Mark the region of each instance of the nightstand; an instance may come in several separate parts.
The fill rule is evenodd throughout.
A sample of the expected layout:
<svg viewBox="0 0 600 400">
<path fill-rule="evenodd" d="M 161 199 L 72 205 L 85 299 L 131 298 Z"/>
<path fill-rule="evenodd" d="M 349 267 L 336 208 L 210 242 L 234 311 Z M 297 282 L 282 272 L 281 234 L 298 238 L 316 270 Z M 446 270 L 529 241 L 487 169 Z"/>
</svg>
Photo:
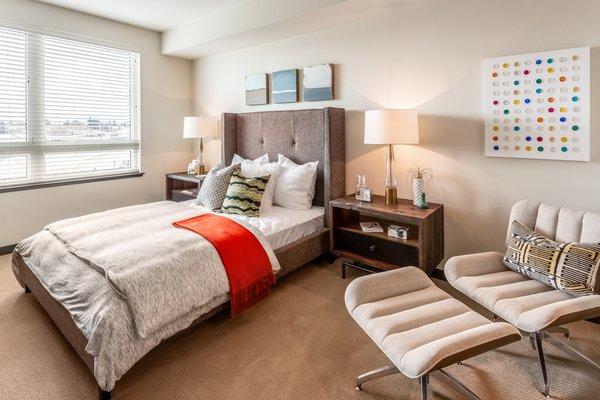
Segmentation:
<svg viewBox="0 0 600 400">
<path fill-rule="evenodd" d="M 179 173 L 171 173 L 166 175 L 166 199 L 179 202 L 196 198 L 199 188 L 202 184 L 204 177 L 198 177 L 194 174 L 188 174 L 184 171 Z"/>
<path fill-rule="evenodd" d="M 443 205 L 429 202 L 429 208 L 421 209 L 413 205 L 411 200 L 399 199 L 396 205 L 386 205 L 384 196 L 374 196 L 371 203 L 358 201 L 353 194 L 329 202 L 330 247 L 333 254 L 342 258 L 342 277 L 345 277 L 345 267 L 352 267 L 371 272 L 394 269 L 406 266 L 417 266 L 430 275 L 444 257 L 444 228 Z M 387 227 L 391 224 L 409 228 L 408 239 L 401 239 L 387 235 Z M 360 222 L 379 222 L 384 232 L 365 232 L 361 229 Z"/>
</svg>

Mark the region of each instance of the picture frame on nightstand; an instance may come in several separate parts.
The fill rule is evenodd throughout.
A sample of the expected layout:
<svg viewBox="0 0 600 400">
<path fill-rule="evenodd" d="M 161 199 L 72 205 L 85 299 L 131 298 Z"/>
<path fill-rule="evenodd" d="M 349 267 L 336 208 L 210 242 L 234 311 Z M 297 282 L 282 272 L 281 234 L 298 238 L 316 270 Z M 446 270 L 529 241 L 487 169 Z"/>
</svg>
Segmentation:
<svg viewBox="0 0 600 400">
<path fill-rule="evenodd" d="M 357 200 L 364 202 L 368 202 L 368 203 L 372 202 L 372 192 L 370 188 L 366 187 L 362 187 L 357 190 L 356 196 Z"/>
</svg>

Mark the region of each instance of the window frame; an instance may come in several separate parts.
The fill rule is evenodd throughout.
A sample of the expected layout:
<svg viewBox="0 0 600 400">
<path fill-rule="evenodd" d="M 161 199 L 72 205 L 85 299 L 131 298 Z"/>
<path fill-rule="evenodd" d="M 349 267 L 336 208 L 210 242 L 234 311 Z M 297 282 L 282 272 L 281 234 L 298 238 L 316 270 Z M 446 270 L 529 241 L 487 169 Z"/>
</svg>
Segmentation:
<svg viewBox="0 0 600 400">
<path fill-rule="evenodd" d="M 26 129 L 24 140 L 6 141 L 0 141 L 0 157 L 4 155 L 26 155 L 26 172 L 27 178 L 14 180 L 14 184 L 0 184 L 0 193 L 40 188 L 127 178 L 143 176 L 141 155 L 142 151 L 141 116 L 141 54 L 138 48 L 119 43 L 66 32 L 39 28 L 0 19 L 0 27 L 22 31 L 26 33 L 31 38 L 39 38 L 39 40 L 28 41 L 26 48 L 26 57 L 39 54 L 42 43 L 42 36 L 57 38 L 124 51 L 136 54 L 136 60 L 137 66 L 130 72 L 138 76 L 131 76 L 129 81 L 134 83 L 133 94 L 130 105 L 130 113 L 135 113 L 131 118 L 131 129 L 133 138 L 127 139 L 93 140 L 79 140 L 63 141 L 41 140 L 38 136 Z M 132 150 L 132 161 L 131 168 L 118 173 L 116 170 L 100 171 L 89 173 L 83 172 L 72 174 L 62 174 L 54 180 L 49 173 L 30 178 L 29 173 L 30 168 L 44 168 L 46 154 L 62 152 L 75 152 L 98 151 L 104 150 Z M 36 96 L 27 97 L 27 108 L 35 110 L 26 114 L 27 126 L 32 126 L 44 119 L 44 110 L 39 99 L 46 93 L 42 91 Z M 28 92 L 36 82 L 32 84 L 30 78 L 37 75 L 29 72 L 32 66 L 28 64 L 26 73 L 28 78 L 27 88 Z M 38 61 L 37 67 L 43 66 L 43 56 Z"/>
</svg>

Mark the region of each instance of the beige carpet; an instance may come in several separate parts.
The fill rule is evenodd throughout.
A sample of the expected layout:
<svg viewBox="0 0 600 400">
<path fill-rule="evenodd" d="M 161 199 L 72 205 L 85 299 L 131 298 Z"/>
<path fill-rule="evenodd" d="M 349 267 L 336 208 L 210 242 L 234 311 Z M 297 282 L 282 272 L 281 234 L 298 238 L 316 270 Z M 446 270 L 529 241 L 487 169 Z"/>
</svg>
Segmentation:
<svg viewBox="0 0 600 400">
<path fill-rule="evenodd" d="M 324 263 L 306 266 L 278 283 L 273 295 L 240 318 L 231 320 L 222 314 L 162 345 L 140 362 L 118 383 L 114 393 L 114 399 L 339 399 L 418 399 L 418 382 L 397 375 L 366 383 L 362 392 L 354 391 L 355 377 L 361 373 L 388 364 L 387 360 L 350 318 L 343 305 L 343 293 L 348 281 L 338 277 L 339 265 L 331 267 Z M 10 272 L 9 255 L 0 258 L 0 399 L 96 399 L 97 393 L 93 378 L 32 296 L 23 293 Z M 526 339 L 518 343 L 468 360 L 464 366 L 452 366 L 447 369 L 483 399 L 542 399 L 535 386 L 539 384 L 538 363 Z M 572 359 L 556 352 L 548 344 L 548 363 L 553 397 L 560 399 L 600 399 L 600 376 Z M 590 350 L 596 359 L 600 359 L 600 325 L 583 322 L 570 325 L 573 341 Z M 432 378 L 432 399 L 458 399 L 459 395 Z"/>
</svg>

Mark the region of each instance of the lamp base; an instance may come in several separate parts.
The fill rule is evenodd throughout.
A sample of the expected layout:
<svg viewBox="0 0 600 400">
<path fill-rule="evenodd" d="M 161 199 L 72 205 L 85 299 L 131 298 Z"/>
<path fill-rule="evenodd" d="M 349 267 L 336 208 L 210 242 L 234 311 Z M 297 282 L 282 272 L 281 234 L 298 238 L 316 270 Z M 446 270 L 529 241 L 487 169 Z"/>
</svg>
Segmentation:
<svg viewBox="0 0 600 400">
<path fill-rule="evenodd" d="M 397 204 L 397 188 L 395 187 L 386 187 L 385 192 L 385 203 L 388 205 L 393 205 Z"/>
</svg>

